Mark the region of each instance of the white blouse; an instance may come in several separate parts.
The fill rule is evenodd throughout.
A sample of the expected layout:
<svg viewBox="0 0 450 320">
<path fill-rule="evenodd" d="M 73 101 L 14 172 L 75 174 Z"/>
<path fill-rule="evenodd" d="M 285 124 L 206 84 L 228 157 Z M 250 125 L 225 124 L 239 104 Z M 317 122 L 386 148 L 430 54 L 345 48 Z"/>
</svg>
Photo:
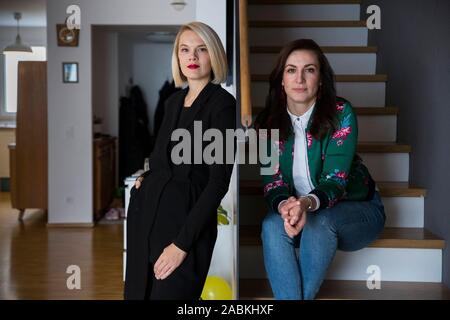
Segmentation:
<svg viewBox="0 0 450 320">
<path fill-rule="evenodd" d="M 316 202 L 316 207 L 311 209 L 314 211 L 320 207 L 320 201 L 318 197 L 313 194 L 308 193 L 314 189 L 314 186 L 311 180 L 308 162 L 307 150 L 308 146 L 307 143 L 306 129 L 310 118 L 315 106 L 315 103 L 306 113 L 301 116 L 294 115 L 287 108 L 287 111 L 291 119 L 295 135 L 293 164 L 292 173 L 295 190 L 298 197 L 307 195 L 314 198 Z M 285 201 L 281 201 L 279 205 L 279 206 Z"/>
</svg>

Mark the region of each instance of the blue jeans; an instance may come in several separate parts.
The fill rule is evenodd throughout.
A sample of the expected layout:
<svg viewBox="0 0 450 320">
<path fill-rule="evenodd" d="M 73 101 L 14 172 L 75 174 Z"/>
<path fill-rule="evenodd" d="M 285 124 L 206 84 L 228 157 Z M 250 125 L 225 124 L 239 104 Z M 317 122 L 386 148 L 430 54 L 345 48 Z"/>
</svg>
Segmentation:
<svg viewBox="0 0 450 320">
<path fill-rule="evenodd" d="M 384 226 L 385 220 L 384 207 L 377 191 L 372 200 L 368 201 L 340 201 L 333 207 L 320 210 L 316 212 L 308 213 L 306 224 L 300 234 L 292 239 L 286 234 L 281 216 L 274 212 L 269 212 L 262 223 L 262 236 L 264 260 L 266 270 L 274 295 L 276 299 L 284 299 L 309 300 L 314 299 L 326 275 L 328 269 L 335 255 L 337 249 L 344 251 L 355 251 L 365 247 L 377 238 Z M 299 247 L 299 257 L 296 253 L 295 247 Z"/>
</svg>

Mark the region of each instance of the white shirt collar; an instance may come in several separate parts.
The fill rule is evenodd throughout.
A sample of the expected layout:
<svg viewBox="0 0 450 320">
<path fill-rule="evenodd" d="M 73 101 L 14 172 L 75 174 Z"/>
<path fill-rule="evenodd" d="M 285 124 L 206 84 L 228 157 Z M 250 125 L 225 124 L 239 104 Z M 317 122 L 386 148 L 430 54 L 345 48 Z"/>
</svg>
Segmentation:
<svg viewBox="0 0 450 320">
<path fill-rule="evenodd" d="M 301 116 L 298 116 L 291 113 L 288 108 L 286 108 L 289 115 L 291 119 L 293 127 L 299 124 L 300 121 L 302 126 L 302 127 L 306 127 L 308 123 L 312 113 L 315 106 L 315 102 L 309 109 L 308 111 Z"/>
</svg>

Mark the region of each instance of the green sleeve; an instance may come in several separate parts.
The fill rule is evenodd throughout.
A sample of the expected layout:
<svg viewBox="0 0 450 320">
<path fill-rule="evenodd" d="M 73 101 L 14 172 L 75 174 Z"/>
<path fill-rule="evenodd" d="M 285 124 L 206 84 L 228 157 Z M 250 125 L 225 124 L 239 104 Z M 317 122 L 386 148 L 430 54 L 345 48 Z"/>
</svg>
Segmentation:
<svg viewBox="0 0 450 320">
<path fill-rule="evenodd" d="M 280 164 L 283 147 L 283 142 L 279 147 L 275 145 L 271 145 L 275 148 L 271 149 L 277 151 L 279 156 L 278 157 L 279 163 L 272 168 L 271 170 L 267 170 L 269 174 L 263 174 L 261 173 L 263 184 L 264 197 L 270 209 L 271 209 L 278 214 L 278 204 L 282 201 L 289 198 L 290 196 L 288 183 L 283 179 L 283 174 L 280 168 Z M 269 168 L 271 164 L 264 164 L 266 165 L 261 164 L 261 168 Z M 270 147 L 272 142 L 269 138 L 267 141 L 268 147 L 268 151 Z"/>
<path fill-rule="evenodd" d="M 338 102 L 337 105 L 339 125 L 337 130 L 329 135 L 324 154 L 323 164 L 323 168 L 316 188 L 311 192 L 319 197 L 320 201 L 320 208 L 332 207 L 335 204 L 345 195 L 346 186 L 348 181 L 348 177 L 356 151 L 358 136 L 358 131 L 357 120 L 352 107 L 349 102 Z"/>
</svg>

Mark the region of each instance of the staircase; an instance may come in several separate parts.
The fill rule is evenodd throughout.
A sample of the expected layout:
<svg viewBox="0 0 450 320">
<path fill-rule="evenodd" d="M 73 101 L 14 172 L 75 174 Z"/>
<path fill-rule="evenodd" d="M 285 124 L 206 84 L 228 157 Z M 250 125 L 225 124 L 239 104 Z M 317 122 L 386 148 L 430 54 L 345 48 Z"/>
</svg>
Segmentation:
<svg viewBox="0 0 450 320">
<path fill-rule="evenodd" d="M 359 138 L 358 151 L 377 183 L 384 203 L 387 217 L 385 229 L 379 238 L 368 247 L 355 252 L 344 252 L 338 251 L 317 298 L 322 299 L 450 299 L 450 292 L 441 284 L 442 274 L 442 250 L 445 245 L 444 241 L 424 229 L 424 200 L 426 190 L 408 184 L 410 146 L 396 142 L 398 107 L 385 105 L 385 93 L 388 75 L 376 74 L 376 60 L 377 48 L 367 46 L 368 30 L 360 16 L 360 0 L 277 1 L 267 0 L 249 0 L 248 8 L 252 111 L 254 115 L 261 111 L 268 89 L 268 75 L 283 44 L 298 38 L 312 38 L 322 47 L 336 74 L 337 94 L 351 101 L 357 114 L 359 127 Z M 262 186 L 257 165 L 240 165 L 240 254 L 239 258 L 240 278 L 239 290 L 241 299 L 269 299 L 273 298 L 264 267 L 260 235 L 261 222 L 268 209 L 262 196 Z M 370 265 L 378 265 L 381 270 L 381 289 L 370 290 L 365 286 L 370 274 L 365 272 Z"/>
</svg>

